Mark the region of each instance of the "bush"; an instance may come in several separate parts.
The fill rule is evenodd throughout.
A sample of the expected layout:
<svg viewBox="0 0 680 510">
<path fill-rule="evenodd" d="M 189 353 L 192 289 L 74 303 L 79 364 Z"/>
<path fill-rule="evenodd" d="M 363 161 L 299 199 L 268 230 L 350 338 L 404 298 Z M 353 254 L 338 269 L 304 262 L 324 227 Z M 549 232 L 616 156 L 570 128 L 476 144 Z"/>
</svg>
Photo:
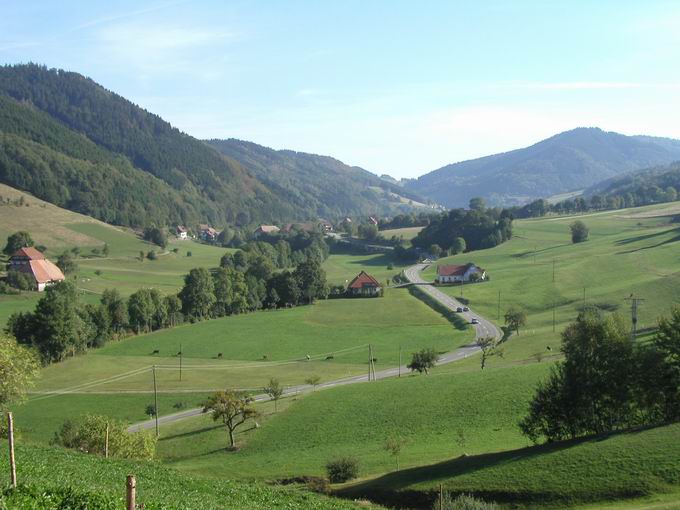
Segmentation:
<svg viewBox="0 0 680 510">
<path fill-rule="evenodd" d="M 497 510 L 498 506 L 493 503 L 488 503 L 468 495 L 460 495 L 454 498 L 450 493 L 446 492 L 443 495 L 443 500 L 441 503 L 439 497 L 433 506 L 433 510 L 439 510 L 440 508 L 444 510 Z"/>
<path fill-rule="evenodd" d="M 349 457 L 344 457 L 328 462 L 326 468 L 328 478 L 331 483 L 344 483 L 357 477 L 359 473 L 359 463 L 357 459 Z"/>
<path fill-rule="evenodd" d="M 147 254 L 146 257 L 150 260 L 156 260 L 157 258 L 156 252 L 154 250 L 150 250 Z"/>
<path fill-rule="evenodd" d="M 0 281 L 0 294 L 10 294 L 15 295 L 20 293 L 20 291 L 19 290 L 12 287 L 5 282 L 4 281 Z"/>
<path fill-rule="evenodd" d="M 89 415 L 75 420 L 67 420 L 55 435 L 52 443 L 87 453 L 103 455 L 105 451 L 106 428 L 109 427 L 109 456 L 120 458 L 151 459 L 155 456 L 157 438 L 149 431 L 143 431 L 135 433 L 127 433 L 127 424 L 105 416 Z"/>
</svg>

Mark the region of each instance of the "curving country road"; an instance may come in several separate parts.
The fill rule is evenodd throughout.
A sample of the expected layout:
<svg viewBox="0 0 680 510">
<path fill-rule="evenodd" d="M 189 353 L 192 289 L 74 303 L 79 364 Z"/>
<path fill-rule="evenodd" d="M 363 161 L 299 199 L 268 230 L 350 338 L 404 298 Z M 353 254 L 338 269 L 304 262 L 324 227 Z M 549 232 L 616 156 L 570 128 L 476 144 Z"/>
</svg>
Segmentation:
<svg viewBox="0 0 680 510">
<path fill-rule="evenodd" d="M 417 264 L 404 270 L 406 278 L 436 300 L 454 312 L 463 305 L 455 299 L 442 292 L 421 277 L 421 271 L 428 267 L 428 264 Z M 474 316 L 479 320 L 479 324 L 473 325 L 476 335 L 476 339 L 487 337 L 501 338 L 501 331 L 491 322 L 471 310 L 459 314 L 470 322 Z M 462 347 L 440 356 L 437 364 L 441 365 L 458 361 L 478 352 L 480 349 L 474 343 Z M 202 408 L 195 408 L 157 418 L 159 425 L 171 423 L 202 414 Z M 317 388 L 328 388 L 368 381 L 368 375 L 364 374 L 325 382 L 318 385 Z M 396 376 L 401 373 L 408 373 L 409 369 L 405 366 L 375 371 L 376 380 Z M 314 390 L 312 386 L 305 384 L 285 388 L 284 397 Z M 127 430 L 131 432 L 154 428 L 156 423 L 154 419 L 131 425 Z M 253 397 L 254 401 L 266 401 L 271 398 L 264 393 Z"/>
</svg>

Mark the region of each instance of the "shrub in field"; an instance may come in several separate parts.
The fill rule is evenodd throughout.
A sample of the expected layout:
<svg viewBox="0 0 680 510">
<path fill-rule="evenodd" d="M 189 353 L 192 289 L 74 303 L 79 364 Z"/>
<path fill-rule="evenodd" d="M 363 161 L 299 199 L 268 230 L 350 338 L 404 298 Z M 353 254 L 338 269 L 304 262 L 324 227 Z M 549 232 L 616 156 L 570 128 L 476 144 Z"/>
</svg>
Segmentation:
<svg viewBox="0 0 680 510">
<path fill-rule="evenodd" d="M 328 462 L 326 468 L 328 478 L 331 483 L 344 483 L 357 477 L 359 472 L 359 463 L 357 459 L 350 457 L 344 457 Z"/>
<path fill-rule="evenodd" d="M 456 497 L 452 497 L 449 493 L 445 492 L 441 502 L 439 497 L 433 506 L 433 510 L 497 510 L 498 506 L 493 503 L 488 503 L 468 495 L 460 495 Z"/>
<path fill-rule="evenodd" d="M 88 415 L 77 420 L 67 420 L 55 435 L 53 442 L 64 447 L 75 449 L 83 452 L 104 455 L 105 447 L 106 429 L 109 428 L 109 456 L 121 458 L 151 459 L 155 456 L 156 444 L 157 440 L 151 432 L 145 431 L 134 433 L 127 432 L 127 424 L 104 416 Z"/>
</svg>

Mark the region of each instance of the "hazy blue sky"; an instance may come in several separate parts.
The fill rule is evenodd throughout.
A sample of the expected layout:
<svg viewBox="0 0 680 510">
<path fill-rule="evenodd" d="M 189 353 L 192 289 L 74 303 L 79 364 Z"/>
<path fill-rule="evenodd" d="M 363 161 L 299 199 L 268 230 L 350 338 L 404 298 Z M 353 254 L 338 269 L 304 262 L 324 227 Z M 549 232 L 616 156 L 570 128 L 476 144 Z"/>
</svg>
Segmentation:
<svg viewBox="0 0 680 510">
<path fill-rule="evenodd" d="M 680 2 L 622 1 L 515 2 L 277 1 L 181 1 L 127 2 L 0 0 L 0 63 L 31 61 L 82 73 L 149 110 L 196 137 L 242 138 L 273 147 L 332 155 L 348 163 L 400 177 L 419 175 L 448 163 L 528 145 L 552 134 L 579 126 L 595 126 L 624 133 L 680 137 Z"/>
</svg>

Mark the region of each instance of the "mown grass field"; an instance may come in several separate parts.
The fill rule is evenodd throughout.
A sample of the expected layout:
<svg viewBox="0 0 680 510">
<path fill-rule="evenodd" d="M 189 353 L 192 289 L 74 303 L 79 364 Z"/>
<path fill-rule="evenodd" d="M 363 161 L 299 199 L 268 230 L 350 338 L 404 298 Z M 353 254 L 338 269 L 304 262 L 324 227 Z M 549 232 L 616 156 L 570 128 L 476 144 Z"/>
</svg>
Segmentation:
<svg viewBox="0 0 680 510">
<path fill-rule="evenodd" d="M 158 448 L 160 458 L 183 470 L 204 476 L 230 477 L 235 476 L 271 479 L 297 475 L 323 475 L 325 463 L 336 457 L 348 455 L 358 458 L 363 478 L 395 469 L 395 459 L 384 450 L 385 441 L 392 436 L 399 436 L 405 441 L 399 462 L 403 466 L 416 466 L 451 458 L 465 453 L 472 454 L 527 446 L 527 442 L 515 425 L 524 413 L 536 382 L 547 373 L 548 363 L 542 363 L 485 371 L 478 369 L 463 374 L 435 371 L 429 376 L 404 375 L 400 378 L 360 384 L 320 391 L 294 402 L 287 402 L 286 409 L 268 417 L 261 429 L 246 431 L 239 439 L 245 446 L 236 453 L 225 451 L 225 432 L 206 415 L 167 426 Z"/>
<path fill-rule="evenodd" d="M 394 229 L 383 230 L 379 232 L 384 238 L 389 239 L 393 236 L 402 237 L 405 241 L 409 241 L 415 237 L 425 227 L 419 226 L 417 227 L 409 227 Z"/>
<path fill-rule="evenodd" d="M 392 279 L 395 275 L 399 274 L 405 265 L 399 263 L 395 263 L 388 254 L 372 254 L 358 255 L 336 254 L 330 257 L 324 262 L 323 267 L 326 272 L 329 283 L 334 284 L 346 284 L 361 271 L 364 270 L 385 285 L 388 279 Z M 388 269 L 391 265 L 392 269 Z"/>
<path fill-rule="evenodd" d="M 301 385 L 311 376 L 318 375 L 322 382 L 367 373 L 368 344 L 372 344 L 377 370 L 397 366 L 401 346 L 405 363 L 410 353 L 423 347 L 433 347 L 443 353 L 471 341 L 472 330 L 457 330 L 444 318 L 410 295 L 406 289 L 388 289 L 384 298 L 318 301 L 315 305 L 285 310 L 255 313 L 192 324 L 126 339 L 89 353 L 45 368 L 31 398 L 19 410 L 26 418 L 26 433 L 31 439 L 44 440 L 74 411 L 81 415 L 86 411 L 139 421 L 153 388 L 151 367 L 158 364 L 157 387 L 160 392 L 169 394 L 159 406 L 160 415 L 176 412 L 172 406 L 183 392 L 193 401 L 212 391 L 227 387 L 259 392 L 273 376 L 288 386 Z M 76 393 L 45 398 L 44 392 L 71 391 Z M 182 380 L 179 379 L 180 345 L 182 350 Z M 36 424 L 45 405 L 51 410 Z M 141 395 L 129 395 L 134 392 L 145 392 Z M 218 352 L 223 354 L 223 359 L 217 359 Z"/>
<path fill-rule="evenodd" d="M 463 296 L 474 310 L 502 325 L 504 312 L 512 305 L 520 306 L 528 313 L 528 325 L 506 346 L 506 359 L 526 359 L 538 353 L 548 354 L 547 346 L 555 353 L 559 346 L 559 333 L 567 323 L 575 318 L 584 303 L 584 288 L 586 304 L 623 314 L 626 319 L 630 320 L 630 302 L 626 300 L 631 294 L 644 299 L 639 309 L 639 328 L 653 327 L 660 315 L 667 314 L 672 305 L 680 303 L 680 262 L 677 256 L 680 238 L 680 228 L 666 217 L 644 218 L 628 218 L 630 212 L 643 213 L 663 207 L 657 206 L 632 210 L 591 214 L 580 217 L 590 229 L 590 241 L 575 245 L 571 244 L 569 225 L 575 218 L 548 218 L 515 222 L 514 239 L 496 248 L 440 259 L 425 272 L 425 277 L 434 280 L 436 273 L 436 264 L 473 262 L 488 270 L 490 281 L 479 284 L 439 287 L 445 292 L 457 297 Z M 500 321 L 498 315 L 498 293 L 501 297 Z M 553 332 L 553 302 L 555 306 L 555 332 Z M 556 279 L 553 283 L 553 261 Z M 491 363 L 502 362 L 497 358 Z"/>
<path fill-rule="evenodd" d="M 623 500 L 659 493 L 670 493 L 668 500 L 677 496 L 680 479 L 680 465 L 677 460 L 680 453 L 680 424 L 676 424 L 645 430 L 616 434 L 603 438 L 570 441 L 461 458 L 456 458 L 440 463 L 390 474 L 349 488 L 345 493 L 357 496 L 362 493 L 375 494 L 380 491 L 395 491 L 397 494 L 386 495 L 386 499 L 413 498 L 412 502 L 422 504 L 432 499 L 440 484 L 454 493 L 472 493 L 485 500 L 561 507 L 596 501 Z M 630 501 L 631 509 L 645 502 Z M 625 502 L 616 503 L 620 509 L 629 507 Z"/>
<path fill-rule="evenodd" d="M 155 462 L 138 462 L 110 459 L 53 448 L 26 445 L 19 443 L 17 450 L 17 474 L 19 483 L 36 489 L 37 494 L 49 495 L 51 490 L 72 487 L 77 494 L 92 494 L 114 498 L 117 504 L 115 508 L 125 508 L 124 500 L 126 478 L 129 473 L 136 475 L 137 502 L 149 510 L 215 510 L 222 509 L 245 510 L 260 510 L 266 508 L 276 508 L 296 510 L 348 510 L 362 508 L 379 508 L 366 503 L 358 504 L 351 501 L 331 498 L 302 490 L 297 487 L 275 487 L 261 484 L 222 480 L 218 482 L 193 478 L 178 473 Z M 8 458 L 4 454 L 0 463 L 0 471 L 8 473 Z M 16 508 L 10 500 L 8 508 Z M 21 508 L 38 508 L 35 506 L 21 506 Z M 5 489 L 4 482 L 0 488 Z"/>
</svg>

